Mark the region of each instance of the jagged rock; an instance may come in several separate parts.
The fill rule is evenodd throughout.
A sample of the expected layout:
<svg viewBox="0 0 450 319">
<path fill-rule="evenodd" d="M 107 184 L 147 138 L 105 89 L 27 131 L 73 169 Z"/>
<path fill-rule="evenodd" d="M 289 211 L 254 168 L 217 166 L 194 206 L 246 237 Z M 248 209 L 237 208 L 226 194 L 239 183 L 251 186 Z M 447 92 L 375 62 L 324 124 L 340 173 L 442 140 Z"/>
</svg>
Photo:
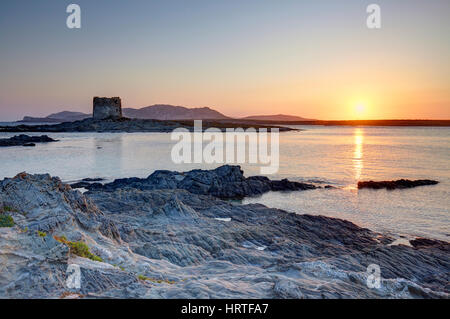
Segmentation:
<svg viewBox="0 0 450 319">
<path fill-rule="evenodd" d="M 112 192 L 91 192 L 87 194 L 105 212 L 110 212 L 117 224 L 129 223 L 130 227 L 120 229 L 123 240 L 132 243 L 134 252 L 153 259 L 161 259 L 185 268 L 204 266 L 218 260 L 229 262 L 233 268 L 258 266 L 258 272 L 275 276 L 269 282 L 275 283 L 286 278 L 278 274 L 298 271 L 299 275 L 290 285 L 279 284 L 272 293 L 277 297 L 322 297 L 354 297 L 355 278 L 359 278 L 358 286 L 360 297 L 396 296 L 401 297 L 419 297 L 423 294 L 436 297 L 443 296 L 448 293 L 445 282 L 450 278 L 447 269 L 449 263 L 448 252 L 436 249 L 417 250 L 406 246 L 387 246 L 393 240 L 358 227 L 350 222 L 326 217 L 292 214 L 260 205 L 239 205 L 202 195 L 196 196 L 184 190 L 156 190 L 118 189 Z M 434 294 L 421 287 L 414 296 L 408 293 L 400 295 L 392 288 L 376 291 L 367 289 L 364 277 L 368 265 L 374 263 L 380 265 L 385 283 L 388 287 L 398 285 L 402 290 L 421 285 L 445 294 Z M 166 216 L 158 212 L 172 201 L 181 202 L 198 213 L 187 219 L 185 214 Z M 318 293 L 313 287 L 305 292 L 298 289 L 311 281 L 322 280 L 329 290 Z M 326 285 L 326 280 L 346 283 L 346 288 Z M 231 222 L 219 222 L 215 218 L 229 218 Z M 318 257 L 322 259 L 322 264 L 314 264 Z M 450 248 L 449 244 L 445 243 L 446 250 Z M 271 269 L 267 273 L 261 269 Z M 272 296 L 267 291 L 265 297 Z"/>
<path fill-rule="evenodd" d="M 34 143 L 44 143 L 54 142 L 58 141 L 51 138 L 46 135 L 38 136 L 30 136 L 22 134 L 10 138 L 4 139 L 0 139 L 0 147 L 17 146 L 33 146 L 37 145 Z"/>
<path fill-rule="evenodd" d="M 101 178 L 85 178 L 81 180 L 84 182 L 97 182 L 102 181 L 105 179 Z"/>
<path fill-rule="evenodd" d="M 57 241 L 51 236 L 45 236 L 45 237 L 41 239 L 41 241 L 38 240 L 34 243 L 38 243 L 42 241 L 46 245 L 43 250 L 45 251 L 44 255 L 47 261 L 50 262 L 62 262 L 64 263 L 68 261 L 69 257 L 69 247 Z"/>
<path fill-rule="evenodd" d="M 442 241 L 429 239 L 423 238 L 417 238 L 415 239 L 410 241 L 410 243 L 413 247 L 418 248 L 429 248 L 433 247 L 434 248 L 447 249 L 449 248 L 446 242 Z"/>
<path fill-rule="evenodd" d="M 411 188 L 421 186 L 431 185 L 435 185 L 440 182 L 433 180 L 415 180 L 399 179 L 401 180 L 389 181 L 362 181 L 358 182 L 358 189 L 368 188 L 375 189 L 380 189 L 385 188 L 389 190 Z"/>
<path fill-rule="evenodd" d="M 279 298 L 288 299 L 301 299 L 305 298 L 298 284 L 294 281 L 283 279 L 278 281 L 277 281 L 274 286 L 274 291 L 275 295 Z"/>
<path fill-rule="evenodd" d="M 244 183 L 248 180 L 237 167 L 225 167 L 215 171 L 193 171 L 192 175 L 165 171 L 155 173 L 159 180 L 156 188 L 120 187 L 101 188 L 82 194 L 48 175 L 30 175 L 23 173 L 0 182 L 0 205 L 8 206 L 16 225 L 9 228 L 0 228 L 0 298 L 57 298 L 75 294 L 93 298 L 449 298 L 450 244 L 419 239 L 413 246 L 389 245 L 394 239 L 339 219 L 290 213 L 256 204 L 242 205 L 200 192 L 210 193 L 212 185 L 217 186 L 217 175 L 222 176 L 225 184 Z M 102 262 L 68 254 L 67 246 L 56 239 L 64 235 L 68 241 L 81 241 L 87 244 L 91 252 L 102 258 Z M 381 289 L 367 288 L 367 266 L 376 263 L 381 267 Z M 77 265 L 81 271 L 81 289 L 69 288 L 66 283 L 69 265 Z M 196 185 L 197 194 L 178 187 L 178 185 L 195 185 L 199 181 L 208 186 Z M 146 184 L 141 179 L 127 180 L 137 185 Z M 266 179 L 256 178 L 254 182 L 267 184 Z"/>
<path fill-rule="evenodd" d="M 113 191 L 120 188 L 134 188 L 142 190 L 165 189 L 185 189 L 192 193 L 204 195 L 210 195 L 224 199 L 235 199 L 262 194 L 269 191 L 290 191 L 309 190 L 319 188 L 315 185 L 290 181 L 286 179 L 280 181 L 272 180 L 266 177 L 261 176 L 245 177 L 240 166 L 234 166 L 226 165 L 212 170 L 194 170 L 184 173 L 165 171 L 156 171 L 145 179 L 133 178 L 118 179 L 113 182 L 104 185 L 97 183 L 93 184 L 79 183 L 71 185 L 74 187 L 82 187 L 93 190 Z"/>
</svg>

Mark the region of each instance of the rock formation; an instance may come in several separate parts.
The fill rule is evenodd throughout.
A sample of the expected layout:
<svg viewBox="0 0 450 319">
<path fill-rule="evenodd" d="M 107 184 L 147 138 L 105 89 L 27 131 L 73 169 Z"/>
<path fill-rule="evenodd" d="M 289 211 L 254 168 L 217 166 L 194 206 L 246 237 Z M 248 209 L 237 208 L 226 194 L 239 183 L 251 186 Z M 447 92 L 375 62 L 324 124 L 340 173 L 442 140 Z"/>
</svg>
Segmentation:
<svg viewBox="0 0 450 319">
<path fill-rule="evenodd" d="M 291 181 L 286 179 L 280 180 L 271 180 L 264 176 L 253 176 L 246 178 L 243 173 L 240 166 L 225 165 L 212 170 L 202 170 L 198 169 L 183 173 L 164 170 L 159 170 L 144 179 L 134 177 L 132 178 L 118 179 L 112 182 L 103 185 L 99 183 L 89 183 L 85 180 L 79 183 L 72 184 L 72 188 L 84 188 L 91 190 L 113 191 L 118 189 L 133 188 L 143 190 L 166 189 L 184 189 L 196 194 L 203 195 L 211 195 L 218 198 L 225 199 L 241 199 L 247 196 L 253 196 L 262 194 L 271 191 L 300 191 L 316 189 L 321 187 L 310 184 Z"/>
<path fill-rule="evenodd" d="M 415 187 L 431 185 L 435 185 L 439 183 L 438 181 L 425 179 L 426 180 L 415 180 L 399 179 L 401 180 L 387 181 L 362 181 L 358 182 L 358 188 L 361 189 L 365 188 L 376 189 L 380 189 L 384 188 L 389 190 L 400 189 L 411 188 Z"/>
<path fill-rule="evenodd" d="M 0 298 L 56 298 L 70 295 L 91 298 L 362 298 L 449 298 L 450 247 L 448 243 L 422 239 L 410 242 L 414 247 L 392 244 L 392 238 L 357 226 L 350 222 L 328 217 L 295 214 L 257 204 L 245 205 L 223 200 L 211 195 L 215 181 L 203 191 L 199 183 L 219 174 L 229 183 L 243 182 L 237 169 L 226 167 L 212 173 L 205 171 L 193 171 L 184 183 L 198 179 L 192 186 L 193 193 L 179 180 L 184 174 L 173 172 L 159 172 L 160 189 L 145 189 L 138 183 L 128 183 L 127 187 L 94 190 L 81 194 L 59 180 L 48 175 L 31 175 L 22 173 L 13 178 L 0 181 L 0 216 L 12 216 L 13 224 L 0 227 Z M 367 266 L 375 263 L 382 269 L 381 288 L 370 289 L 367 285 Z M 81 274 L 80 288 L 67 287 L 68 265 L 79 265 Z M 77 245 L 89 248 L 88 253 L 74 249 Z"/>
<path fill-rule="evenodd" d="M 21 135 L 13 136 L 14 137 L 4 139 L 0 139 L 0 147 L 17 146 L 35 146 L 35 143 L 45 143 L 54 142 L 58 141 L 51 138 L 46 135 L 38 136 L 30 136 L 22 134 Z"/>
<path fill-rule="evenodd" d="M 105 97 L 94 97 L 93 102 L 93 118 L 97 120 L 112 119 L 118 119 L 122 117 L 122 112 L 121 101 L 120 97 L 107 98 Z"/>
</svg>

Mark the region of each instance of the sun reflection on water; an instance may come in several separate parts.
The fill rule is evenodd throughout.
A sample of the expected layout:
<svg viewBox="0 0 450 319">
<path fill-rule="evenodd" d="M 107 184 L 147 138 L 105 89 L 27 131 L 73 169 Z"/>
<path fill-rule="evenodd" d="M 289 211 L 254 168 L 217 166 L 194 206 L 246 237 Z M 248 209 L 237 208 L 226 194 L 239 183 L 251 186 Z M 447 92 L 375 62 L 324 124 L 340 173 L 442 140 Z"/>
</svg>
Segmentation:
<svg viewBox="0 0 450 319">
<path fill-rule="evenodd" d="M 364 134 L 363 130 L 360 128 L 355 128 L 354 133 L 354 147 L 353 160 L 353 164 L 355 179 L 357 181 L 359 181 L 361 176 L 364 165 L 363 158 L 363 152 Z"/>
</svg>

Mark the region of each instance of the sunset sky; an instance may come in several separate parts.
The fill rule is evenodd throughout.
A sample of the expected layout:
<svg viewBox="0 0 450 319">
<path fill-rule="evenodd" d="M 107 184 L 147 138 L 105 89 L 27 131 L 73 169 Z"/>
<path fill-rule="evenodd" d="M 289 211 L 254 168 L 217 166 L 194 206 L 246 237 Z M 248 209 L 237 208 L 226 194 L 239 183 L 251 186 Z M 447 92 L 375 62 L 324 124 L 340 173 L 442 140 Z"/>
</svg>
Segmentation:
<svg viewBox="0 0 450 319">
<path fill-rule="evenodd" d="M 0 11 L 0 121 L 21 119 L 24 115 L 41 116 L 64 110 L 91 112 L 92 96 L 121 96 L 124 107 L 142 107 L 154 104 L 170 104 L 191 107 L 209 106 L 229 116 L 239 116 L 283 113 L 318 119 L 385 119 L 389 118 L 430 119 L 450 119 L 450 0 L 417 1 L 413 0 L 347 0 L 343 1 L 259 0 L 158 0 L 77 0 L 67 1 L 1 1 Z M 71 3 L 80 4 L 82 12 L 82 29 L 69 30 L 66 25 L 66 6 Z M 381 6 L 382 28 L 377 31 L 366 27 L 366 6 L 374 2 Z"/>
</svg>

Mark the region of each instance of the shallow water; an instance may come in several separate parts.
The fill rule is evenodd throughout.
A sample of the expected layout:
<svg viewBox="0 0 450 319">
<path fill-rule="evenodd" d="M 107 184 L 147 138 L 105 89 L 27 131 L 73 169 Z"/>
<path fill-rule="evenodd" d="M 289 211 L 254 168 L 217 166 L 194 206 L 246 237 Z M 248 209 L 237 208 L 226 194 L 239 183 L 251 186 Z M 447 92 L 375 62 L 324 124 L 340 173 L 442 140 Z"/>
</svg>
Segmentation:
<svg viewBox="0 0 450 319">
<path fill-rule="evenodd" d="M 244 199 L 244 203 L 259 203 L 300 213 L 316 214 L 347 219 L 361 226 L 392 235 L 409 237 L 422 236 L 449 241 L 450 229 L 449 207 L 450 201 L 450 169 L 450 128 L 416 127 L 338 127 L 300 126 L 306 131 L 280 133 L 280 168 L 278 173 L 270 178 L 286 178 L 336 186 L 338 189 L 323 189 L 303 192 L 281 193 L 269 193 L 260 197 Z M 49 136 L 61 140 L 57 143 L 39 144 L 35 148 L 13 147 L 0 149 L 0 178 L 13 176 L 22 171 L 33 173 L 49 173 L 66 181 L 74 181 L 88 177 L 102 177 L 109 180 L 122 177 L 145 177 L 158 169 L 165 169 L 182 171 L 197 168 L 213 168 L 220 165 L 184 164 L 179 166 L 171 161 L 171 149 L 174 144 L 168 133 L 50 133 Z M 390 180 L 399 178 L 418 179 L 426 178 L 439 180 L 441 184 L 412 189 L 388 191 L 384 190 L 356 190 L 357 180 Z M 247 176 L 259 174 L 259 167 L 255 165 L 242 165 Z M 0 133 L 0 138 L 9 137 L 16 134 Z"/>
</svg>

